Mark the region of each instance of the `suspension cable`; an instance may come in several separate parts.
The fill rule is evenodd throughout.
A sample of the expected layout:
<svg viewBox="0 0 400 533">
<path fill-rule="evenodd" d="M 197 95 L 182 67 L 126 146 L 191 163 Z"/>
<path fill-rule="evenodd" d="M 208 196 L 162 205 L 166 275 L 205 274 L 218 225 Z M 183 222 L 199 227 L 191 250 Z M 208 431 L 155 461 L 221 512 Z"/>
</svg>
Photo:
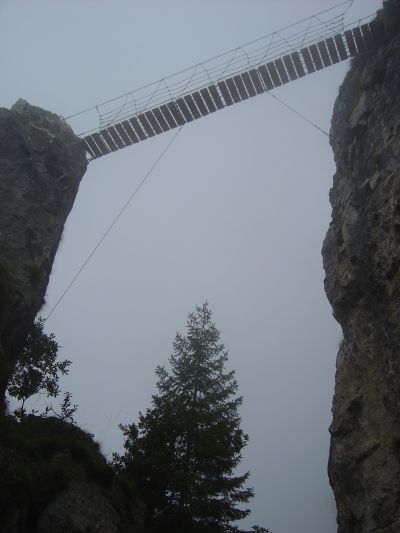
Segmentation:
<svg viewBox="0 0 400 533">
<path fill-rule="evenodd" d="M 170 140 L 137 186 L 120 209 L 118 213 L 109 225 L 95 246 L 89 254 L 83 263 L 64 290 L 61 295 L 48 314 L 45 319 L 46 322 L 54 312 L 86 267 L 99 248 L 111 232 L 115 225 L 122 215 L 156 167 L 176 139 L 183 127 L 182 125 Z"/>
</svg>

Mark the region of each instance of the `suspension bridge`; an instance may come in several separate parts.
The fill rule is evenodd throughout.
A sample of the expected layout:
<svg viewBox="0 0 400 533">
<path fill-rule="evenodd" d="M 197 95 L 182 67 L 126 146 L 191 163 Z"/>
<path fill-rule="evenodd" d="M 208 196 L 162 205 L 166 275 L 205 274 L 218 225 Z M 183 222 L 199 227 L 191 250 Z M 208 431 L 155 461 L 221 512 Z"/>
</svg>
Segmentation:
<svg viewBox="0 0 400 533">
<path fill-rule="evenodd" d="M 349 24 L 344 24 L 344 16 L 354 0 L 348 0 L 336 6 L 201 63 L 170 76 L 66 118 L 71 120 L 77 117 L 88 116 L 93 123 L 93 112 L 98 123 L 78 135 L 84 140 L 89 160 L 93 160 L 184 125 L 235 104 L 297 80 L 333 65 L 369 51 L 378 43 L 381 31 L 372 15 Z"/>
<path fill-rule="evenodd" d="M 177 132 L 186 124 L 220 110 L 304 77 L 345 60 L 367 52 L 377 46 L 381 40 L 383 30 L 374 19 L 375 13 L 350 24 L 344 24 L 344 16 L 355 0 L 346 0 L 336 6 L 201 63 L 145 86 L 84 110 L 65 118 L 76 128 L 76 124 L 84 130 L 78 135 L 84 140 L 89 160 L 93 160 L 126 147 L 131 146 L 165 132 L 178 128 Z M 175 134 L 122 206 L 47 315 L 46 320 L 51 316 L 104 241 L 163 156 L 175 138 Z"/>
</svg>

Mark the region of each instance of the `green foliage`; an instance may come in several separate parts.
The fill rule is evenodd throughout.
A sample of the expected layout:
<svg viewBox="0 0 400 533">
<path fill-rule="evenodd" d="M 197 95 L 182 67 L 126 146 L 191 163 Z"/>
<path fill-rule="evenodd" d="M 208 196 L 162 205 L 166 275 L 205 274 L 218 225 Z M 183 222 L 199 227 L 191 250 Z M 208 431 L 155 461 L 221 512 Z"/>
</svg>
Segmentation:
<svg viewBox="0 0 400 533">
<path fill-rule="evenodd" d="M 45 415 L 51 412 L 57 418 L 61 420 L 66 421 L 72 423 L 74 422 L 73 417 L 78 408 L 78 404 L 72 404 L 71 393 L 67 391 L 64 393 L 63 400 L 61 403 L 59 412 L 55 410 L 52 405 L 46 407 L 45 411 Z"/>
<path fill-rule="evenodd" d="M 41 416 L 26 413 L 25 402 L 35 394 L 44 394 L 48 398 L 58 397 L 60 393 L 59 382 L 61 375 L 67 374 L 70 361 L 57 361 L 58 347 L 53 335 L 46 335 L 43 330 L 44 321 L 40 318 L 35 324 L 20 355 L 16 371 L 8 389 L 9 394 L 22 402 L 21 406 L 15 411 L 16 417 L 0 414 L 0 530 L 36 531 L 38 521 L 44 508 L 62 492 L 70 489 L 82 482 L 99 488 L 104 496 L 119 515 L 119 533 L 144 533 L 142 508 L 132 485 L 116 479 L 115 471 L 108 463 L 91 435 L 78 428 L 73 422 L 73 416 L 78 407 L 73 403 L 69 392 L 64 393 L 60 406 L 56 409 L 49 403 Z"/>
<path fill-rule="evenodd" d="M 68 374 L 68 368 L 72 362 L 68 360 L 57 361 L 59 346 L 55 340 L 54 334 L 47 335 L 44 331 L 44 319 L 39 317 L 35 322 L 31 331 L 28 336 L 24 347 L 18 356 L 16 368 L 7 388 L 8 394 L 21 402 L 20 406 L 14 413 L 17 417 L 22 418 L 26 413 L 25 404 L 28 399 L 36 394 L 43 393 L 48 397 L 57 397 L 59 393 L 59 382 L 60 376 Z M 66 419 L 71 419 L 72 414 L 77 410 L 75 405 L 72 409 L 70 393 L 66 393 L 64 400 L 64 414 Z M 53 407 L 49 407 L 46 412 L 51 411 Z"/>
<path fill-rule="evenodd" d="M 152 407 L 143 414 L 139 412 L 139 423 L 121 426 L 125 437 L 125 455 L 114 455 L 114 466 L 120 474 L 135 483 L 147 509 L 147 524 L 153 531 L 172 532 L 221 532 L 238 531 L 231 523 L 248 515 L 249 510 L 238 509 L 237 505 L 247 502 L 253 495 L 253 489 L 243 487 L 249 475 L 233 475 L 241 459 L 241 451 L 249 438 L 240 428 L 240 417 L 237 411 L 243 399 L 236 396 L 238 386 L 233 372 L 224 369 L 229 355 L 220 341 L 220 333 L 211 320 L 212 314 L 206 303 L 188 316 L 186 336 L 176 335 L 173 354 L 170 359 L 171 371 L 160 366 L 156 369 L 158 393 L 152 397 Z"/>
</svg>

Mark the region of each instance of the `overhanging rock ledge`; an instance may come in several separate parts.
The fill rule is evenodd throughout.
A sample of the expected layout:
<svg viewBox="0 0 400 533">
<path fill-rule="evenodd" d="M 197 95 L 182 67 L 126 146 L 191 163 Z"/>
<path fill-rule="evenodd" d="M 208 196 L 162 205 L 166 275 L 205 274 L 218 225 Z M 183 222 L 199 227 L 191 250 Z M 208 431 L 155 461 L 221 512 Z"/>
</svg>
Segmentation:
<svg viewBox="0 0 400 533">
<path fill-rule="evenodd" d="M 20 99 L 10 110 L 0 107 L 0 399 L 3 403 L 8 378 L 15 364 L 16 355 L 21 348 L 35 316 L 44 302 L 44 298 L 53 262 L 61 237 L 66 219 L 72 207 L 87 164 L 84 145 L 62 118 L 52 113 L 33 106 Z"/>
</svg>

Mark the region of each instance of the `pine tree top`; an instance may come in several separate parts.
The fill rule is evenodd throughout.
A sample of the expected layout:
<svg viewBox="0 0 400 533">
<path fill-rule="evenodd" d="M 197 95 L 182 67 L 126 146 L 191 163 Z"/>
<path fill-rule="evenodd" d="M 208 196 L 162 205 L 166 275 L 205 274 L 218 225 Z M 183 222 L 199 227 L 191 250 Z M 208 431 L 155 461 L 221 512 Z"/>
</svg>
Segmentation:
<svg viewBox="0 0 400 533">
<path fill-rule="evenodd" d="M 220 333 L 212 320 L 212 314 L 207 302 L 188 315 L 186 336 L 177 332 L 173 346 L 173 352 L 169 360 L 169 368 L 158 366 L 156 370 L 158 392 L 152 396 L 152 406 L 139 415 L 139 422 L 123 428 L 126 439 L 125 444 L 126 454 L 122 457 L 115 457 L 118 470 L 129 474 L 146 504 L 148 525 L 153 532 L 173 533 L 199 531 L 218 533 L 239 530 L 231 523 L 247 516 L 250 511 L 236 506 L 248 502 L 253 495 L 253 490 L 244 486 L 249 476 L 248 472 L 241 475 L 235 473 L 241 459 L 241 452 L 249 439 L 239 426 L 241 421 L 238 410 L 243 398 L 237 395 L 238 387 L 234 370 L 226 370 L 225 366 L 228 360 L 228 352 L 220 340 Z"/>
</svg>

